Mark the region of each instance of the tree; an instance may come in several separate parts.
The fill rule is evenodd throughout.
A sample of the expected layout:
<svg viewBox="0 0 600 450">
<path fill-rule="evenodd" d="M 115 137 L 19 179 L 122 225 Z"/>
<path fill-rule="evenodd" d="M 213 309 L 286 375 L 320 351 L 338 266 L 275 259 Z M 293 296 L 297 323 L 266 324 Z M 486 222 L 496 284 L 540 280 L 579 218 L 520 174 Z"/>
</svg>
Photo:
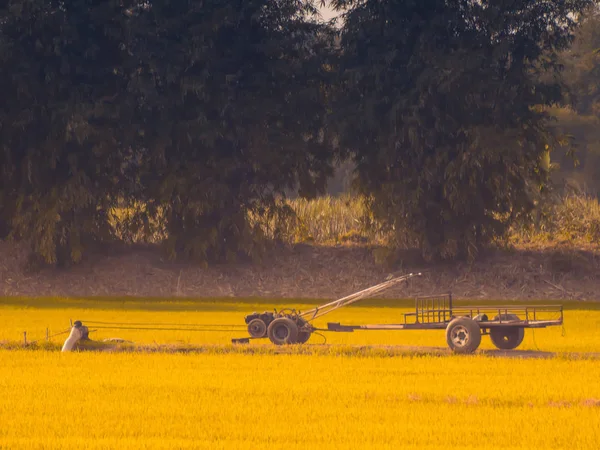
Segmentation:
<svg viewBox="0 0 600 450">
<path fill-rule="evenodd" d="M 559 102 L 562 93 L 559 80 L 542 81 L 535 75 L 542 70 L 558 72 L 557 52 L 569 46 L 578 15 L 593 2 L 584 0 L 551 1 L 533 0 L 477 1 L 467 0 L 423 0 L 417 1 L 333 0 L 333 5 L 338 11 L 348 7 L 342 32 L 341 86 L 333 108 L 333 120 L 341 137 L 341 145 L 356 162 L 358 180 L 363 192 L 369 196 L 374 213 L 392 229 L 409 231 L 410 236 L 398 235 L 399 242 L 417 239 L 425 257 L 475 257 L 478 248 L 505 233 L 510 224 L 531 210 L 535 196 L 548 178 L 543 163 L 548 149 L 554 142 L 548 127 L 549 116 L 541 107 Z"/>
<path fill-rule="evenodd" d="M 575 34 L 574 44 L 560 55 L 560 61 L 565 67 L 565 80 L 568 86 L 572 105 L 579 114 L 586 115 L 592 115 L 600 117 L 600 9 L 596 7 L 590 10 L 588 15 L 584 19 Z"/>
<path fill-rule="evenodd" d="M 31 242 L 33 253 L 51 263 L 78 260 L 87 245 L 110 239 L 109 213 L 118 196 L 127 190 L 121 168 L 124 155 L 119 149 L 123 105 L 113 101 L 126 90 L 128 80 L 121 70 L 127 57 L 127 1 L 74 0 L 69 2 L 41 0 L 14 0 L 0 2 L 0 81 L 3 91 L 0 101 L 0 165 L 3 171 L 0 186 L 0 218 L 6 235 Z"/>
<path fill-rule="evenodd" d="M 0 186 L 0 230 L 14 238 L 31 241 L 33 253 L 50 263 L 78 260 L 90 244 L 117 239 L 111 221 L 116 206 L 143 205 L 138 214 L 125 227 L 146 224 L 160 213 L 168 235 L 167 247 L 171 255 L 188 255 L 207 261 L 256 253 L 262 230 L 251 222 L 255 215 L 274 214 L 282 202 L 277 199 L 291 188 L 308 197 L 323 191 L 331 169 L 332 154 L 325 125 L 327 87 L 332 75 L 329 63 L 331 32 L 327 26 L 316 23 L 313 0 L 153 0 L 149 1 L 95 0 L 52 1 L 32 0 L 0 1 L 0 81 L 6 93 L 0 99 L 0 140 L 3 177 Z M 140 231 L 147 236 L 151 231 L 147 226 Z"/>
<path fill-rule="evenodd" d="M 331 32 L 312 18 L 316 11 L 311 1 L 285 0 L 248 0 L 241 2 L 213 0 L 155 1 L 138 16 L 134 52 L 142 63 L 134 81 L 140 105 L 136 127 L 143 135 L 141 146 L 148 150 L 142 175 L 148 214 L 163 212 L 168 236 L 166 243 L 169 253 L 213 261 L 255 255 L 261 242 L 261 229 L 253 225 L 251 216 L 271 213 L 281 204 L 277 201 L 288 189 L 298 189 L 302 196 L 313 196 L 324 190 L 326 178 L 331 174 L 332 154 L 324 125 L 326 112 L 325 96 L 332 73 L 327 67 L 331 44 Z"/>
<path fill-rule="evenodd" d="M 561 132 L 570 138 L 570 145 L 566 146 L 567 152 L 556 152 L 552 158 L 561 168 L 555 173 L 560 184 L 584 190 L 589 194 L 600 195 L 600 173 L 598 169 L 600 161 L 600 11 L 597 7 L 591 9 L 576 31 L 573 45 L 560 54 L 559 60 L 565 68 L 563 77 L 566 87 L 567 106 L 551 111 L 558 119 L 555 126 Z M 573 152 L 576 157 L 572 157 Z"/>
</svg>

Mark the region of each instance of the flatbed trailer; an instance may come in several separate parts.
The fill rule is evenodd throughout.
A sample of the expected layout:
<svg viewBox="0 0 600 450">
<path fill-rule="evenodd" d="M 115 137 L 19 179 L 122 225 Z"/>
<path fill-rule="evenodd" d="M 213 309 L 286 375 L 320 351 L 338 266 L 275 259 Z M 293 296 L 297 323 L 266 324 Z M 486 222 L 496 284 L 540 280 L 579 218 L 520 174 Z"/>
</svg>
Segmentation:
<svg viewBox="0 0 600 450">
<path fill-rule="evenodd" d="M 304 312 L 291 309 L 273 312 L 255 313 L 246 316 L 245 320 L 250 337 L 231 340 L 235 343 L 247 343 L 252 339 L 268 338 L 272 343 L 278 345 L 306 343 L 312 334 L 317 331 L 334 332 L 348 332 L 374 330 L 446 330 L 446 343 L 456 353 L 473 353 L 479 346 L 483 335 L 489 335 L 493 344 L 499 349 L 510 350 L 517 348 L 523 342 L 525 329 L 530 328 L 543 328 L 562 325 L 564 318 L 563 305 L 511 305 L 459 306 L 453 305 L 452 293 L 415 298 L 415 311 L 403 314 L 401 323 L 380 324 L 348 325 L 331 322 L 327 324 L 327 328 L 319 328 L 311 324 L 314 320 L 335 310 L 376 294 L 394 285 L 420 275 L 411 273 L 400 277 L 394 278 L 380 284 Z"/>
</svg>

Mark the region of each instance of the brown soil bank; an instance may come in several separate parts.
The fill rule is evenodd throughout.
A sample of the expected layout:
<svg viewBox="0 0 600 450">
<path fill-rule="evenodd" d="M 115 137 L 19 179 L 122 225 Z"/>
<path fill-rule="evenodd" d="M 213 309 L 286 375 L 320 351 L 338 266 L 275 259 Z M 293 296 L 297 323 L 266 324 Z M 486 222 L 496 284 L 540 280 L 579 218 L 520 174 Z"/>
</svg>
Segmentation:
<svg viewBox="0 0 600 450">
<path fill-rule="evenodd" d="M 423 277 L 413 279 L 410 283 L 390 290 L 382 295 L 388 297 L 410 297 L 451 291 L 456 298 L 503 299 L 575 299 L 585 301 L 600 299 L 600 251 L 594 250 L 491 252 L 472 265 L 460 263 L 430 265 L 407 253 L 393 268 L 376 264 L 370 249 L 363 247 L 325 247 L 301 245 L 274 250 L 260 263 L 242 263 L 214 266 L 204 269 L 192 264 L 175 263 L 164 260 L 157 251 L 150 249 L 137 249 L 89 258 L 78 266 L 68 269 L 44 269 L 34 274 L 23 271 L 25 260 L 24 253 L 14 245 L 0 242 L 0 296 L 67 296 L 218 297 L 325 298 L 337 298 L 381 282 L 391 273 L 423 272 Z"/>
</svg>

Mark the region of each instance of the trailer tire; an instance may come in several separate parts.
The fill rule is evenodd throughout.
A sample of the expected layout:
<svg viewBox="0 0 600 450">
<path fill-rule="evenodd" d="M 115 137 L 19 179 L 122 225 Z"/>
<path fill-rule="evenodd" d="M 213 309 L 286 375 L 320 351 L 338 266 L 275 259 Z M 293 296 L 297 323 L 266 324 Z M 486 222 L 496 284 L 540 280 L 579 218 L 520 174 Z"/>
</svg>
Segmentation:
<svg viewBox="0 0 600 450">
<path fill-rule="evenodd" d="M 285 317 L 280 317 L 273 320 L 269 325 L 267 331 L 268 337 L 272 343 L 277 345 L 294 344 L 298 342 L 298 338 L 299 332 L 298 327 L 292 319 Z"/>
<path fill-rule="evenodd" d="M 251 337 L 256 338 L 264 338 L 267 334 L 267 325 L 262 319 L 256 318 L 249 322 L 247 328 L 249 333 Z"/>
<path fill-rule="evenodd" d="M 448 325 L 446 329 L 446 336 L 447 344 L 454 353 L 465 354 L 473 353 L 479 346 L 481 342 L 481 332 L 479 324 L 470 318 L 466 317 L 459 317 L 452 320 Z"/>
<path fill-rule="evenodd" d="M 495 347 L 502 350 L 512 350 L 518 347 L 523 342 L 525 331 L 523 327 L 495 327 L 490 329 L 490 338 Z M 493 320 L 519 320 L 519 316 L 512 314 L 502 314 L 496 316 Z"/>
</svg>

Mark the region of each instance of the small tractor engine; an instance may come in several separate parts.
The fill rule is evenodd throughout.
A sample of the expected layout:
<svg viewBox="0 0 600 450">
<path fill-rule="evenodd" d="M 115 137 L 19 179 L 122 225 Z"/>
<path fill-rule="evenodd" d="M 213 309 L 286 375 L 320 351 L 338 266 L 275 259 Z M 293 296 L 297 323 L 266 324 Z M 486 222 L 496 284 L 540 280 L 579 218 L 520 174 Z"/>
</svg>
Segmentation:
<svg viewBox="0 0 600 450">
<path fill-rule="evenodd" d="M 254 312 L 251 314 L 245 316 L 245 322 L 248 326 L 248 331 L 251 337 L 256 338 L 262 338 L 267 336 L 267 331 L 269 324 L 273 321 L 275 317 L 274 313 L 264 311 L 266 312 L 260 313 Z"/>
<path fill-rule="evenodd" d="M 259 313 L 255 312 L 246 316 L 245 320 L 250 337 L 255 339 L 268 337 L 274 343 L 280 345 L 287 344 L 306 343 L 314 329 L 299 313 L 292 309 L 279 311 Z"/>
</svg>

